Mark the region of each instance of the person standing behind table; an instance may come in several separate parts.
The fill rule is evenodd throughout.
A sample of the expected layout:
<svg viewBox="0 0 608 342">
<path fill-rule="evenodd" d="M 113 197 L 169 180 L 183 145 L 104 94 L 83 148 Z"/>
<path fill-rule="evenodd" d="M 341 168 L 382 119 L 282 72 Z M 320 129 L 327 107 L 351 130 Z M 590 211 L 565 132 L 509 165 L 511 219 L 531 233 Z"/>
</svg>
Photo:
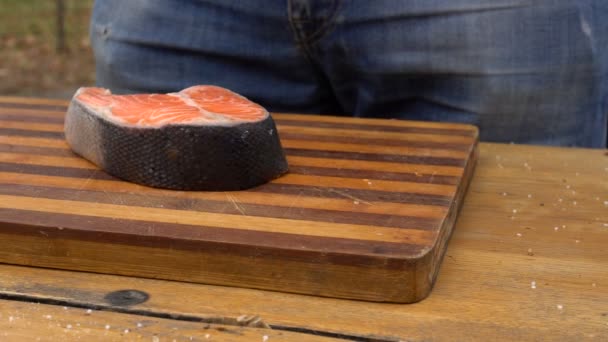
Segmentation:
<svg viewBox="0 0 608 342">
<path fill-rule="evenodd" d="M 339 114 L 348 116 L 462 122 L 480 126 L 481 140 L 567 146 L 606 147 L 608 103 L 608 0 L 559 0 L 543 1 L 521 0 L 250 0 L 96 0 L 91 25 L 91 36 L 96 59 L 98 85 L 119 93 L 175 91 L 196 84 L 216 84 L 241 93 L 272 111 Z"/>
</svg>

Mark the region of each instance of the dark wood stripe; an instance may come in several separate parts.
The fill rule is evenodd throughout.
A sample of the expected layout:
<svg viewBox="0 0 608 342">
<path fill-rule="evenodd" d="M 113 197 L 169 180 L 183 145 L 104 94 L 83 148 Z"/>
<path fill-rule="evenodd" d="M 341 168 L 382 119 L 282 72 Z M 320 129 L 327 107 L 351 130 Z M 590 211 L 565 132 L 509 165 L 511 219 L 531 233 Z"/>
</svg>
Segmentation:
<svg viewBox="0 0 608 342">
<path fill-rule="evenodd" d="M 461 151 L 469 151 L 471 144 L 469 143 L 463 143 L 453 142 L 447 143 L 443 142 L 421 141 L 410 141 L 390 139 L 365 138 L 363 137 L 327 136 L 302 134 L 298 133 L 283 132 L 279 132 L 280 137 L 283 139 L 300 140 L 320 142 L 332 142 L 356 144 L 367 145 L 394 146 L 406 146 L 410 147 L 438 149 Z"/>
<path fill-rule="evenodd" d="M 368 202 L 386 202 L 415 204 L 444 206 L 449 206 L 451 201 L 451 197 L 445 196 L 428 194 L 410 193 L 355 189 L 345 188 L 322 188 L 306 185 L 284 184 L 268 183 L 248 191 L 259 192 L 277 193 L 306 196 L 308 197 L 352 199 L 355 202 L 363 203 Z"/>
<path fill-rule="evenodd" d="M 57 105 L 45 104 L 19 103 L 12 103 L 4 102 L 0 104 L 0 108 L 8 108 L 31 109 L 43 110 L 54 111 L 58 111 L 65 112 L 69 106 L 65 105 Z"/>
<path fill-rule="evenodd" d="M 391 162 L 398 162 L 414 164 L 436 165 L 449 166 L 456 166 L 460 167 L 464 166 L 465 160 L 460 158 L 438 157 L 431 157 L 404 155 L 365 153 L 338 151 L 330 151 L 290 148 L 283 148 L 287 155 L 311 157 L 336 159 L 357 160 Z M 0 128 L 0 134 L 33 137 L 57 139 L 64 139 L 63 132 L 55 132 L 41 131 L 7 128 Z"/>
<path fill-rule="evenodd" d="M 451 185 L 455 185 L 459 183 L 459 178 L 454 176 L 436 175 L 390 172 L 368 170 L 337 168 L 329 168 L 306 166 L 301 166 L 290 164 L 290 173 L 296 174 L 354 178 L 399 181 Z M 27 146 L 4 144 L 0 144 L 0 152 L 22 153 L 25 154 L 44 155 L 68 157 L 75 157 L 76 155 L 68 149 L 31 146 Z"/>
<path fill-rule="evenodd" d="M 226 254 L 260 258 L 274 258 L 285 261 L 293 260 L 307 263 L 313 262 L 369 267 L 398 268 L 404 266 L 399 259 L 391 258 L 394 254 L 403 257 L 410 255 L 418 255 L 425 246 L 414 244 L 356 240 L 352 239 L 323 237 L 200 226 L 173 224 L 149 221 L 95 217 L 73 214 L 46 213 L 30 210 L 0 209 L 3 220 L 2 234 L 14 234 L 36 236 L 49 240 L 61 239 L 66 240 L 80 240 L 111 244 L 164 248 L 193 251 L 208 254 Z"/>
<path fill-rule="evenodd" d="M 238 208 L 230 201 L 220 201 L 162 195 L 125 193 L 121 192 L 86 190 L 79 190 L 64 188 L 0 183 L 0 194 L 55 199 L 76 199 L 83 202 L 115 204 L 125 205 L 125 207 L 134 206 L 171 209 L 224 214 L 242 215 L 297 220 L 368 225 L 383 227 L 429 230 L 436 229 L 442 219 L 407 216 L 402 216 L 355 212 L 267 205 L 238 203 Z"/>
<path fill-rule="evenodd" d="M 62 132 L 39 131 L 33 130 L 18 129 L 10 128 L 0 128 L 0 135 L 12 135 L 16 136 L 35 137 L 41 138 L 60 139 L 64 139 L 64 133 Z"/>
<path fill-rule="evenodd" d="M 413 164 L 435 165 L 448 166 L 454 166 L 463 167 L 465 163 L 465 159 L 444 157 L 431 157 L 404 155 L 390 154 L 366 153 L 339 151 L 331 151 L 304 149 L 288 148 L 284 148 L 286 155 L 309 157 L 336 159 L 373 161 L 386 162 L 397 162 Z"/>
<path fill-rule="evenodd" d="M 87 169 L 68 167 L 34 165 L 0 162 L 0 172 L 11 172 L 25 174 L 46 175 L 51 176 L 55 176 L 77 178 L 107 180 L 114 180 L 119 181 L 118 179 L 100 170 L 94 169 Z"/>
<path fill-rule="evenodd" d="M 321 128 L 344 129 L 350 130 L 384 132 L 412 133 L 423 134 L 446 135 L 457 136 L 474 137 L 476 133 L 472 130 L 449 128 L 411 127 L 397 126 L 393 125 L 365 124 L 340 123 L 316 121 L 305 121 L 286 119 L 275 119 L 275 122 L 280 125 L 285 126 L 310 127 Z"/>
<path fill-rule="evenodd" d="M 454 185 L 458 184 L 460 178 L 453 176 L 421 174 L 389 172 L 369 170 L 334 168 L 329 168 L 306 166 L 299 166 L 290 164 L 289 169 L 290 173 L 308 175 L 340 177 L 367 179 L 386 180 L 394 181 L 411 182 L 435 184 Z"/>
<path fill-rule="evenodd" d="M 19 153 L 24 154 L 43 155 L 50 156 L 73 157 L 77 156 L 71 150 L 62 148 L 43 147 L 37 146 L 29 146 L 6 144 L 0 144 L 0 152 Z"/>
<path fill-rule="evenodd" d="M 64 117 L 46 116 L 36 116 L 16 114 L 8 114 L 0 113 L 0 120 L 5 121 L 16 121 L 23 122 L 42 123 L 64 124 Z"/>
<path fill-rule="evenodd" d="M 321 188 L 305 185 L 280 184 L 269 183 L 247 191 L 258 192 L 277 193 L 301 195 L 305 196 L 327 198 L 348 198 L 354 201 L 365 202 L 388 202 L 445 206 L 449 206 L 451 197 L 438 195 L 381 191 L 375 190 L 366 190 L 342 188 Z M 45 175 L 78 178 L 87 178 L 111 180 L 119 180 L 97 169 L 93 170 L 67 167 L 63 167 L 36 165 L 17 164 L 0 162 L 0 171 L 5 172 L 15 172 L 29 174 Z"/>
</svg>

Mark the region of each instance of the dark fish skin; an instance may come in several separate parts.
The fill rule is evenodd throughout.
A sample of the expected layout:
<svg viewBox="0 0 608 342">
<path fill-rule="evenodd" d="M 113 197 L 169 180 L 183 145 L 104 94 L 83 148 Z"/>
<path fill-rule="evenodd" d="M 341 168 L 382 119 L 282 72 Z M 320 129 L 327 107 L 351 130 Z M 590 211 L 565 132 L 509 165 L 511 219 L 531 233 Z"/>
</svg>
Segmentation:
<svg viewBox="0 0 608 342">
<path fill-rule="evenodd" d="M 65 124 L 65 137 L 73 151 L 92 162 L 111 175 L 131 182 L 154 187 L 179 190 L 227 191 L 248 189 L 268 182 L 280 176 L 288 171 L 288 164 L 280 142 L 274 121 L 270 115 L 266 119 L 252 123 L 242 123 L 232 126 L 168 125 L 158 128 L 141 128 L 119 125 L 97 115 L 74 98 L 68 109 Z"/>
</svg>

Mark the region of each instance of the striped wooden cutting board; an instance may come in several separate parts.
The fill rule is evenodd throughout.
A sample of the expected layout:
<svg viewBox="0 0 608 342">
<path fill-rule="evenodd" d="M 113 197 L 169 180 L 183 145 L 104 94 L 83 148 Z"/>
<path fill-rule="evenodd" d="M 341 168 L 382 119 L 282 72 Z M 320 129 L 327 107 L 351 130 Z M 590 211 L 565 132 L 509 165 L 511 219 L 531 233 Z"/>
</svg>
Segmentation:
<svg viewBox="0 0 608 342">
<path fill-rule="evenodd" d="M 414 302 L 427 296 L 433 283 L 476 161 L 478 129 L 468 125 L 279 114 L 274 115 L 290 166 L 290 174 L 247 192 L 184 192 L 149 188 L 117 180 L 70 152 L 63 138 L 62 125 L 67 103 L 53 100 L 0 97 L 0 262 L 116 274 L 275 290 L 316 295 L 377 301 Z"/>
</svg>

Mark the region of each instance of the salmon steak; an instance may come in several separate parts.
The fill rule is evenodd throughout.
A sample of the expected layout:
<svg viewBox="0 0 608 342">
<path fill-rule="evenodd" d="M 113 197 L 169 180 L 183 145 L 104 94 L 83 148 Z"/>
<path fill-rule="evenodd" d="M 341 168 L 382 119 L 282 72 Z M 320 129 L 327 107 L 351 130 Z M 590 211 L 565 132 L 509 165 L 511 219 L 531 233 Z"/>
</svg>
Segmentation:
<svg viewBox="0 0 608 342">
<path fill-rule="evenodd" d="M 175 93 L 154 94 L 113 95 L 108 89 L 92 87 L 79 88 L 72 99 L 65 118 L 65 137 L 72 150 L 113 176 L 132 182 L 149 186 L 169 189 L 221 191 L 248 189 L 268 182 L 287 172 L 288 166 L 275 124 L 269 112 L 261 106 L 225 88 L 207 85 L 197 85 Z"/>
</svg>

